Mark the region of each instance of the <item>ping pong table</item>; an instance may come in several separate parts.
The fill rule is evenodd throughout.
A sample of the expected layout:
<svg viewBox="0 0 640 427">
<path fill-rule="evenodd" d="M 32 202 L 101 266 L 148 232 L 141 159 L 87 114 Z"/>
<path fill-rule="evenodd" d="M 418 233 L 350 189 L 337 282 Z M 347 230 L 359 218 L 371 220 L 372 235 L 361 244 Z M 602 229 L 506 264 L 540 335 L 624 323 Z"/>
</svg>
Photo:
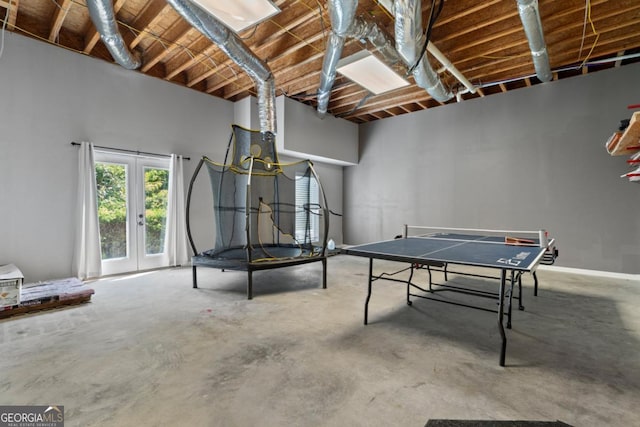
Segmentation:
<svg viewBox="0 0 640 427">
<path fill-rule="evenodd" d="M 545 230 L 535 231 L 484 230 L 472 229 L 404 226 L 402 235 L 390 240 L 346 247 L 341 250 L 345 254 L 369 258 L 368 290 L 364 311 L 364 324 L 368 324 L 368 307 L 372 292 L 372 283 L 377 280 L 387 280 L 406 284 L 406 303 L 412 305 L 411 296 L 497 313 L 499 331 L 502 338 L 499 365 L 505 366 L 506 346 L 507 341 L 503 321 L 506 313 L 507 321 L 507 328 L 511 330 L 511 306 L 513 297 L 519 300 L 519 309 L 523 311 L 522 274 L 529 272 L 533 274 L 535 282 L 535 295 L 537 295 L 538 281 L 535 271 L 539 263 L 552 264 L 558 253 L 555 247 L 555 239 L 549 239 Z M 489 279 L 497 279 L 499 284 L 497 293 L 475 288 L 448 284 L 448 273 L 452 273 Z M 477 305 L 432 297 L 442 291 L 452 291 L 474 296 L 497 299 L 498 310 Z M 374 274 L 373 265 L 374 259 L 408 263 L 409 267 L 390 273 Z M 499 277 L 490 275 L 450 270 L 449 264 L 500 271 Z M 413 280 L 415 271 L 426 268 L 429 278 L 428 287 L 419 285 Z M 431 276 L 434 270 L 444 272 L 445 283 L 434 283 Z M 400 279 L 396 274 L 410 269 L 409 279 Z M 514 297 L 514 284 L 518 284 L 518 296 Z M 408 230 L 420 233 L 415 235 Z M 508 307 L 505 313 L 505 300 Z"/>
</svg>

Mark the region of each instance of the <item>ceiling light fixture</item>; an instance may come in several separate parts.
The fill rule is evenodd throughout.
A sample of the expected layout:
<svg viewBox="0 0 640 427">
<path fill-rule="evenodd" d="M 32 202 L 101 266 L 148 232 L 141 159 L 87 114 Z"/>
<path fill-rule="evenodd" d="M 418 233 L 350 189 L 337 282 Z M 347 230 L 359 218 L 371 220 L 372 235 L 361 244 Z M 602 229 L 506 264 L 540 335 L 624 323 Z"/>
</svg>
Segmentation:
<svg viewBox="0 0 640 427">
<path fill-rule="evenodd" d="M 376 95 L 403 87 L 408 86 L 410 83 L 399 75 L 382 61 L 368 51 L 364 50 L 348 57 L 340 60 L 336 69 L 338 72 Z"/>
<path fill-rule="evenodd" d="M 238 33 L 265 20 L 270 17 L 279 13 L 280 9 L 269 0 L 236 0 L 232 1 L 224 0 L 191 0 L 223 23 L 234 32 Z"/>
</svg>

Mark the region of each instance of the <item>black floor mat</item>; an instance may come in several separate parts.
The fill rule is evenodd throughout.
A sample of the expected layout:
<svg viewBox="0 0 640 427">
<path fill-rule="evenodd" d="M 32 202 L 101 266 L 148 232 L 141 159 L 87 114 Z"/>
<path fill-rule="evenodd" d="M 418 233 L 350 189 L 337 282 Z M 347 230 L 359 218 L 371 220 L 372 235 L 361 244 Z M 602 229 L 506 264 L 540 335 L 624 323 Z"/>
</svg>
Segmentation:
<svg viewBox="0 0 640 427">
<path fill-rule="evenodd" d="M 437 419 L 433 420 L 429 420 L 424 427 L 573 427 L 568 424 L 558 421 L 508 421 L 486 420 L 454 420 Z"/>
</svg>

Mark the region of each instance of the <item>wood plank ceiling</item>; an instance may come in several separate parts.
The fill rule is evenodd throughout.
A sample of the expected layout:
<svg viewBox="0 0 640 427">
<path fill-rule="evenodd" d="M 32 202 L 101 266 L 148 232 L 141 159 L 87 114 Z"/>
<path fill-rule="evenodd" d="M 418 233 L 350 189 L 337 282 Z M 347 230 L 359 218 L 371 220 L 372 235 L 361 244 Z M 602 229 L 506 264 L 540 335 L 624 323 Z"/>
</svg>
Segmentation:
<svg viewBox="0 0 640 427">
<path fill-rule="evenodd" d="M 431 35 L 431 41 L 478 90 L 460 95 L 461 101 L 481 96 L 487 96 L 541 83 L 536 77 L 527 40 L 522 25 L 515 0 L 446 0 Z M 113 0 L 120 31 L 131 50 L 141 52 L 142 62 L 140 72 L 218 97 L 233 101 L 255 94 L 254 82 L 215 45 L 188 24 L 163 0 Z M 640 0 L 539 0 L 540 14 L 554 79 L 567 78 L 639 61 L 635 56 L 640 50 Z M 325 0 L 275 0 L 281 13 L 239 34 L 245 44 L 270 67 L 275 78 L 276 93 L 315 106 L 326 43 L 331 26 Z M 85 0 L 0 0 L 0 16 L 4 29 L 110 62 L 114 62 L 91 22 Z M 410 80 L 411 86 L 367 98 L 368 91 L 338 74 L 330 98 L 329 113 L 359 124 L 443 105 Z M 358 12 L 393 36 L 393 18 L 376 0 L 359 0 Z M 457 80 L 430 56 L 431 62 L 445 84 L 455 92 L 461 87 Z M 353 39 L 345 44 L 342 57 L 370 47 Z M 423 4 L 423 22 L 427 22 L 432 2 L 425 0 Z M 447 103 L 457 102 L 455 97 Z"/>
</svg>

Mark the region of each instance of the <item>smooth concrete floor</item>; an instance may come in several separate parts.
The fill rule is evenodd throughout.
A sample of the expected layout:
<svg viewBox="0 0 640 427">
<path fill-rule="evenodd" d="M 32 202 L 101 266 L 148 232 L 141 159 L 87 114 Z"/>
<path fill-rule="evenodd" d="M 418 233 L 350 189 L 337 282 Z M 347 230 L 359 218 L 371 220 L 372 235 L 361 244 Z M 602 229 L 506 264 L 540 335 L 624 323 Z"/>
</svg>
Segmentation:
<svg viewBox="0 0 640 427">
<path fill-rule="evenodd" d="M 375 281 L 367 327 L 362 324 L 369 261 L 342 255 L 329 258 L 328 289 L 321 289 L 321 263 L 255 273 L 255 299 L 245 299 L 246 274 L 199 268 L 199 289 L 191 289 L 191 269 L 172 269 L 104 279 L 91 283 L 96 292 L 90 304 L 0 320 L 0 404 L 64 405 L 66 426 L 424 426 L 429 419 L 523 420 L 560 421 L 573 426 L 640 426 L 640 282 L 543 270 L 538 271 L 541 284 L 539 297 L 533 297 L 531 275 L 524 276 L 524 311 L 513 312 L 513 330 L 507 330 L 506 368 L 498 365 L 500 342 L 496 314 L 423 300 L 407 306 L 403 284 Z M 376 262 L 375 271 L 401 269 L 400 263 Z"/>
</svg>

